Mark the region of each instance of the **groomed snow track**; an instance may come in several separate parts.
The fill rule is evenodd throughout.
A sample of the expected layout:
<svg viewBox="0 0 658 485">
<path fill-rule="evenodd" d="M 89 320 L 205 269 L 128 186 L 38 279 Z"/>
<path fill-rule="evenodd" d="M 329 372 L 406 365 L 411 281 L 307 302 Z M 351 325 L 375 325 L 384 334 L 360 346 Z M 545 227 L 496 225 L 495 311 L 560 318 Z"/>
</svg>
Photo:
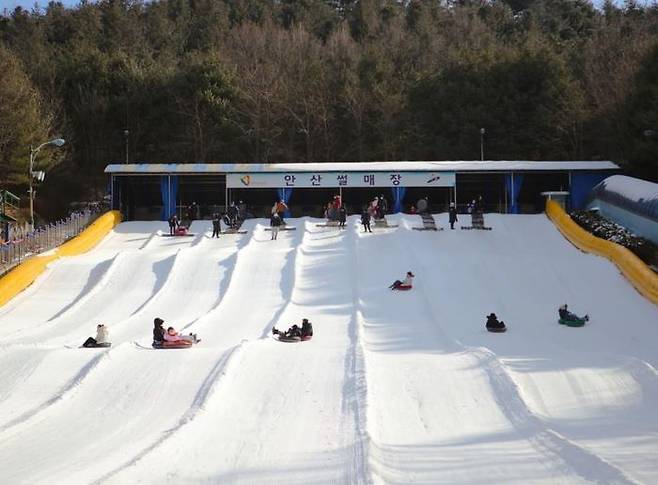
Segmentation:
<svg viewBox="0 0 658 485">
<path fill-rule="evenodd" d="M 196 221 L 191 228 L 194 237 L 161 237 L 167 224 L 131 222 L 119 225 L 97 248 L 82 256 L 57 260 L 32 286 L 0 310 L 0 483 L 248 483 L 325 484 L 658 483 L 658 308 L 639 295 L 607 260 L 582 253 L 569 244 L 544 215 L 487 215 L 492 231 L 414 231 L 418 217 L 388 216 L 393 227 L 364 235 L 356 217 L 349 218 L 347 229 L 320 227 L 310 218 L 288 220 L 297 230 L 282 233 L 272 242 L 264 220 L 249 220 L 243 227 L 248 233 L 210 238 L 210 221 Z M 200 345 L 186 350 L 150 350 L 153 317 L 203 338 Z M 305 317 L 314 323 L 314 340 L 298 344 L 282 344 L 269 337 L 273 325 L 283 329 Z M 557 325 L 556 308 L 566 301 L 575 312 L 591 314 L 591 321 L 581 329 Z M 108 349 L 78 348 L 99 322 L 108 325 L 113 345 Z M 411 269 L 417 275 L 413 292 L 391 292 L 387 286 Z M 484 330 L 485 315 L 494 311 L 509 327 L 507 334 L 490 334 Z M 447 228 L 447 214 L 435 215 L 437 225 Z"/>
</svg>

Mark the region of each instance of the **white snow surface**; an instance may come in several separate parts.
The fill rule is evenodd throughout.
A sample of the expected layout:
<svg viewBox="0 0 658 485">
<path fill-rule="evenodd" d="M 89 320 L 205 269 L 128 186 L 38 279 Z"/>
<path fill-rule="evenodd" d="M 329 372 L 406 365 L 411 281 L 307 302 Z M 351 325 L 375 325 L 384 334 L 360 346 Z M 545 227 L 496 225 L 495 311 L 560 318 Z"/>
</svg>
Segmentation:
<svg viewBox="0 0 658 485">
<path fill-rule="evenodd" d="M 248 233 L 211 239 L 210 221 L 194 222 L 191 237 L 162 237 L 166 223 L 129 222 L 119 225 L 97 248 L 82 256 L 57 260 L 32 286 L 0 310 L 0 484 L 106 483 L 341 484 L 484 484 L 658 483 L 658 308 L 640 296 L 609 261 L 580 252 L 566 241 L 544 215 L 486 215 L 491 231 L 450 231 L 445 213 L 435 216 L 440 232 L 413 231 L 422 225 L 419 216 L 388 216 L 399 227 L 363 233 L 356 216 L 349 217 L 347 229 L 317 227 L 318 218 L 289 219 L 296 230 L 283 232 L 272 242 L 264 219 L 245 222 Z M 183 350 L 150 349 L 153 317 L 203 339 L 196 347 Z M 315 324 L 311 342 L 281 343 L 271 338 L 271 327 L 286 328 L 306 316 Z M 580 329 L 557 324 L 557 307 L 566 301 L 575 313 L 590 313 L 590 322 Z M 110 328 L 111 349 L 78 348 L 101 321 Z M 412 292 L 392 292 L 387 286 L 411 269 L 416 276 Z M 494 312 L 509 326 L 506 334 L 490 334 L 484 329 L 485 315 Z"/>
<path fill-rule="evenodd" d="M 618 194 L 634 202 L 649 203 L 658 200 L 658 183 L 648 181 L 632 177 L 621 175 L 615 175 L 606 178 L 601 183 L 606 191 Z"/>
</svg>

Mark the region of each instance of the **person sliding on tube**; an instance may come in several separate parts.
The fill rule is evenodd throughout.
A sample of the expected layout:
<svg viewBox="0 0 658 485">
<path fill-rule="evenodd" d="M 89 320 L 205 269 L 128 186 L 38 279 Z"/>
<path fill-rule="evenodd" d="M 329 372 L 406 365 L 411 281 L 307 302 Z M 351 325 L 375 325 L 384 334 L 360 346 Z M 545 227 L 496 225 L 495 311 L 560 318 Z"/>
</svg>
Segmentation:
<svg viewBox="0 0 658 485">
<path fill-rule="evenodd" d="M 393 290 L 394 290 L 398 289 L 402 287 L 407 288 L 411 288 L 412 286 L 413 278 L 416 276 L 410 271 L 408 271 L 404 280 L 403 281 L 397 280 L 391 285 L 388 287 Z"/>
<path fill-rule="evenodd" d="M 292 338 L 297 337 L 301 338 L 302 336 L 302 331 L 298 325 L 295 324 L 285 332 L 282 332 L 275 328 L 272 329 L 272 333 L 275 335 L 278 335 L 285 338 Z"/>
<path fill-rule="evenodd" d="M 302 339 L 307 340 L 313 337 L 313 328 L 311 322 L 308 321 L 305 317 L 302 321 L 301 335 Z"/>
<path fill-rule="evenodd" d="M 568 307 L 566 303 L 559 307 L 559 315 L 560 319 L 564 320 L 573 321 L 583 321 L 587 322 L 589 320 L 589 316 L 587 314 L 583 317 L 579 317 L 573 313 L 569 312 L 567 309 Z"/>
<path fill-rule="evenodd" d="M 176 342 L 185 341 L 191 344 L 197 343 L 198 339 L 196 334 L 183 335 L 179 333 L 172 327 L 169 327 L 164 335 L 164 340 L 168 342 Z"/>
<path fill-rule="evenodd" d="M 503 321 L 499 321 L 495 313 L 491 313 L 491 314 L 487 316 L 486 326 L 487 330 L 492 331 L 501 331 L 506 329 L 505 323 Z"/>
</svg>

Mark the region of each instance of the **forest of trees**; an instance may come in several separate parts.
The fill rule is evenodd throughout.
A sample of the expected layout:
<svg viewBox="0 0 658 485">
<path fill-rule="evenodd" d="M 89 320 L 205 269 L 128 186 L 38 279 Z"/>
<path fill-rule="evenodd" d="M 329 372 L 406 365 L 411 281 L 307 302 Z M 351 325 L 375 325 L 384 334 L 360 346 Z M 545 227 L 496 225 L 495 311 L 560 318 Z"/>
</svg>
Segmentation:
<svg viewBox="0 0 658 485">
<path fill-rule="evenodd" d="M 569 160 L 613 160 L 634 175 L 658 181 L 658 5 L 628 0 L 622 6 L 609 0 L 598 10 L 587 0 L 185 0 L 82 0 L 76 8 L 66 8 L 59 2 L 49 2 L 44 9 L 29 11 L 20 8 L 0 13 L 0 186 L 25 197 L 30 146 L 60 135 L 68 141 L 61 149 L 42 148 L 35 169 L 49 171 L 41 193 L 52 204 L 101 195 L 108 186 L 103 167 L 124 161 L 127 139 L 130 162 L 253 162 L 415 160 L 471 160 L 480 158 L 480 128 L 485 128 L 486 159 Z"/>
</svg>

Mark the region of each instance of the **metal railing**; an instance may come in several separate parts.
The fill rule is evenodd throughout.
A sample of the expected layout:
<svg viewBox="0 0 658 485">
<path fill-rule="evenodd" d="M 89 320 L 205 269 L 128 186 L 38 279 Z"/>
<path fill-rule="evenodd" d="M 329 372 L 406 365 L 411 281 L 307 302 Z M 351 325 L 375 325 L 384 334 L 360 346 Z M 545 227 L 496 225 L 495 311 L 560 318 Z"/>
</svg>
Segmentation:
<svg viewBox="0 0 658 485">
<path fill-rule="evenodd" d="M 0 275 L 4 274 L 27 258 L 34 255 L 48 251 L 58 246 L 82 232 L 87 226 L 102 214 L 101 207 L 93 207 L 74 212 L 65 219 L 57 221 L 30 231 L 28 227 L 13 226 L 9 235 L 9 240 L 0 242 Z"/>
</svg>

